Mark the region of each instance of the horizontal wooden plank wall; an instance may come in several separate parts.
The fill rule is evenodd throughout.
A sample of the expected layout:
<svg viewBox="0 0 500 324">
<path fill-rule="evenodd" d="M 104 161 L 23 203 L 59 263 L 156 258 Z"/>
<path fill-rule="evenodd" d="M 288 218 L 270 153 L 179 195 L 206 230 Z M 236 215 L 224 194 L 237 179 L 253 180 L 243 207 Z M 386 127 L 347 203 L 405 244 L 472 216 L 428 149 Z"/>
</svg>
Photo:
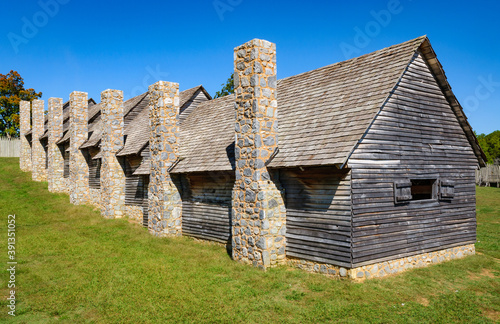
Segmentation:
<svg viewBox="0 0 500 324">
<path fill-rule="evenodd" d="M 89 171 L 89 187 L 92 188 L 99 189 L 100 187 L 100 179 L 101 163 L 101 159 L 93 159 L 93 157 L 99 153 L 99 149 L 94 147 L 89 147 L 88 152 L 90 157 L 88 161 Z"/>
<path fill-rule="evenodd" d="M 144 182 L 144 177 L 139 175 L 133 175 L 133 172 L 138 168 L 142 161 L 142 157 L 138 155 L 132 155 L 126 157 L 125 168 L 126 181 L 125 182 L 125 204 L 128 205 L 143 206 L 143 203 L 145 195 L 145 189 L 146 191 L 146 197 L 147 195 L 147 189 Z"/>
<path fill-rule="evenodd" d="M 475 242 L 476 235 L 474 171 L 478 163 L 471 147 L 453 112 L 421 56 L 417 54 L 387 102 L 362 141 L 354 152 L 349 161 L 352 172 L 353 231 L 352 235 L 353 249 L 353 267 L 383 261 Z M 430 200 L 411 201 L 405 204 L 395 204 L 393 182 L 421 177 L 455 181 L 455 197 L 450 201 Z"/>
<path fill-rule="evenodd" d="M 226 172 L 194 173 L 184 175 L 182 180 L 183 190 L 182 219 L 182 226 L 183 234 L 204 239 L 225 243 L 230 243 L 231 223 L 231 194 L 235 180 L 233 171 Z"/>
<path fill-rule="evenodd" d="M 284 189 L 287 220 L 287 230 L 286 235 L 287 243 L 286 252 L 287 256 L 308 260 L 349 267 L 351 262 L 351 202 L 350 173 L 342 172 L 333 167 L 320 167 L 316 168 L 307 168 L 302 171 L 298 169 L 279 169 L 279 181 Z"/>
<path fill-rule="evenodd" d="M 142 180 L 144 184 L 144 189 L 143 193 L 144 193 L 142 206 L 143 216 L 143 225 L 144 227 L 148 227 L 148 213 L 149 203 L 148 199 L 149 181 L 149 175 L 142 175 Z"/>
<path fill-rule="evenodd" d="M 69 142 L 65 142 L 58 147 L 63 150 L 64 162 L 64 167 L 63 174 L 64 178 L 69 178 L 69 159 L 70 155 L 69 148 Z"/>
<path fill-rule="evenodd" d="M 48 169 L 48 142 L 49 141 L 45 140 L 43 142 L 42 140 L 42 145 L 44 149 L 45 153 L 45 169 Z"/>
</svg>

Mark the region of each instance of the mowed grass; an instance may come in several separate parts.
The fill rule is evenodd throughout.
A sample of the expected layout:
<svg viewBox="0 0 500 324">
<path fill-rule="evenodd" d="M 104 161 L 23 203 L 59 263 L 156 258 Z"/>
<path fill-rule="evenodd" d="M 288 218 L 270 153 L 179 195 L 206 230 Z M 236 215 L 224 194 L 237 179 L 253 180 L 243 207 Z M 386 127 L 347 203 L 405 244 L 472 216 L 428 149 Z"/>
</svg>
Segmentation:
<svg viewBox="0 0 500 324">
<path fill-rule="evenodd" d="M 0 163 L 0 238 L 2 267 L 7 268 L 7 215 L 16 213 L 17 301 L 16 318 L 7 314 L 8 272 L 1 271 L 1 290 L 0 321 L 28 323 L 128 322 L 133 323 L 151 322 L 212 323 L 337 322 L 406 323 L 495 322 L 500 319 L 500 249 L 498 244 L 500 228 L 500 188 L 478 188 L 478 232 L 477 255 L 362 283 L 333 279 L 282 266 L 266 272 L 232 261 L 223 247 L 196 242 L 189 238 L 154 238 L 145 229 L 126 220 L 105 220 L 90 206 L 71 206 L 67 195 L 49 193 L 46 183 L 31 182 L 31 174 L 20 172 L 16 158 L 1 158 Z"/>
</svg>

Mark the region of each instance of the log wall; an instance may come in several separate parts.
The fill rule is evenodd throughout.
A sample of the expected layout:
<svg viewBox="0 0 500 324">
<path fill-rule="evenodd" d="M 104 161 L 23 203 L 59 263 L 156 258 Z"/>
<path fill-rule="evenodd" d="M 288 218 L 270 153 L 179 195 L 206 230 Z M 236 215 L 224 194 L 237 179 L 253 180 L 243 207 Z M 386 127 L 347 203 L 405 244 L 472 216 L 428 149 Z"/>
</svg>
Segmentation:
<svg viewBox="0 0 500 324">
<path fill-rule="evenodd" d="M 474 175 L 478 162 L 458 121 L 422 57 L 417 54 L 365 136 L 350 158 L 349 165 L 352 169 L 352 197 L 353 211 L 352 246 L 353 268 L 378 261 L 391 260 L 424 252 L 441 250 L 450 247 L 474 243 L 476 238 L 475 201 Z M 454 197 L 450 200 L 440 200 L 435 194 L 434 199 L 414 200 L 399 204 L 395 203 L 394 192 L 394 182 L 415 179 L 433 179 L 454 182 Z"/>
<path fill-rule="evenodd" d="M 223 243 L 230 243 L 231 223 L 231 194 L 235 180 L 233 171 L 227 172 L 193 173 L 182 176 L 183 197 L 182 212 L 182 226 L 183 234 L 203 239 L 215 241 Z"/>
<path fill-rule="evenodd" d="M 338 170 L 334 167 L 322 167 L 318 168 L 294 169 L 279 169 L 279 180 L 285 192 L 286 218 L 287 226 L 286 238 L 287 242 L 286 249 L 286 255 L 292 257 L 342 266 L 349 266 L 351 262 L 351 202 L 350 173 Z"/>
</svg>

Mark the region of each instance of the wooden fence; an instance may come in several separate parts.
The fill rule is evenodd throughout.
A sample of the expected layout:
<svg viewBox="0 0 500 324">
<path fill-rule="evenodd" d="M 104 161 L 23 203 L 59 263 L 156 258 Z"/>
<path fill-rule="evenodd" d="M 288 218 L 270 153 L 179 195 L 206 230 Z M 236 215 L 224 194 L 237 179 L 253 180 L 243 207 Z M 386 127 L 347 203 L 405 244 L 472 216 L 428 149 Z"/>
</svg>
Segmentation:
<svg viewBox="0 0 500 324">
<path fill-rule="evenodd" d="M 21 144 L 19 138 L 8 139 L 7 137 L 0 137 L 0 157 L 19 157 L 20 155 L 20 148 Z"/>
<path fill-rule="evenodd" d="M 487 166 L 480 169 L 481 170 L 476 170 L 476 185 L 483 186 L 493 186 L 500 187 L 500 166 L 498 165 L 487 165 Z"/>
</svg>

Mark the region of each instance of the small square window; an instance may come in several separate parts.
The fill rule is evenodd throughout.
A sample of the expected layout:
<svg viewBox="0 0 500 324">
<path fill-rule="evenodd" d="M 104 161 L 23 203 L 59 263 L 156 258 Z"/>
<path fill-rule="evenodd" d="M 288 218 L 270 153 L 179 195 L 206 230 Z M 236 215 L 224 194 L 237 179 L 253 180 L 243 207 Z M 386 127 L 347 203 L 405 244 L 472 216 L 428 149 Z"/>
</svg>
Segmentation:
<svg viewBox="0 0 500 324">
<path fill-rule="evenodd" d="M 412 201 L 421 200 L 434 199 L 436 195 L 436 179 L 411 179 L 411 191 Z"/>
</svg>

